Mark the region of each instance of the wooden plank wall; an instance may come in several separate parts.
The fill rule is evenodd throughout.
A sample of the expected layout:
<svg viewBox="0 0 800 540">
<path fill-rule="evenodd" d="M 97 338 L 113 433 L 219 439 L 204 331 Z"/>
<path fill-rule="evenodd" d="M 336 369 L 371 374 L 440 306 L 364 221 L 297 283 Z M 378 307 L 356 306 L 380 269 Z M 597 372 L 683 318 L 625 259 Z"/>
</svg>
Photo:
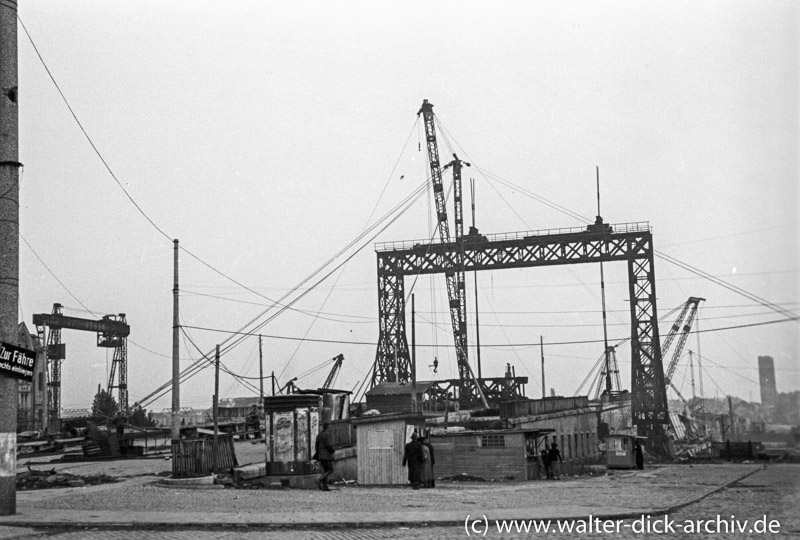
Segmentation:
<svg viewBox="0 0 800 540">
<path fill-rule="evenodd" d="M 435 474 L 438 477 L 459 475 L 464 474 L 485 478 L 503 479 L 512 477 L 518 480 L 526 480 L 526 455 L 524 439 L 524 435 L 520 433 L 504 434 L 506 447 L 481 447 L 481 435 L 437 436 L 432 436 L 431 441 L 435 454 Z"/>
<path fill-rule="evenodd" d="M 173 477 L 182 477 L 208 474 L 214 471 L 228 470 L 237 465 L 232 436 L 220 436 L 216 448 L 212 438 L 202 439 L 181 440 L 172 443 Z"/>
</svg>

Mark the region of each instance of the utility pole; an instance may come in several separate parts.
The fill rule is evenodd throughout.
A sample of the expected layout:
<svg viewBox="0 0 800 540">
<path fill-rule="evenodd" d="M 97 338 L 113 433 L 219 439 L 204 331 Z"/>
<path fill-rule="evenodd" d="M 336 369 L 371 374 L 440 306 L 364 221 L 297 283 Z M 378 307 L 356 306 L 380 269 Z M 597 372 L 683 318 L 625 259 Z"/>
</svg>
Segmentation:
<svg viewBox="0 0 800 540">
<path fill-rule="evenodd" d="M 412 316 L 411 323 L 412 339 L 411 362 L 412 395 L 412 412 L 417 413 L 416 372 L 416 350 L 415 327 L 415 298 L 412 292 L 411 301 L 411 306 Z"/>
<path fill-rule="evenodd" d="M 179 240 L 174 238 L 174 275 L 173 298 L 173 325 L 172 348 L 172 399 L 171 422 L 171 438 L 174 448 L 176 443 L 180 442 L 180 374 L 179 351 Z"/>
<path fill-rule="evenodd" d="M 732 396 L 727 396 L 729 408 L 730 426 L 731 437 L 734 438 L 737 436 L 736 422 L 735 420 L 734 411 L 732 403 Z"/>
<path fill-rule="evenodd" d="M 218 439 L 218 414 L 219 392 L 219 379 L 220 357 L 220 346 L 216 344 L 215 361 L 215 381 L 213 401 L 213 412 L 214 434 L 214 442 L 216 448 Z"/>
<path fill-rule="evenodd" d="M 701 358 L 700 339 L 700 333 L 699 322 L 700 324 L 699 309 L 696 316 L 695 329 L 697 340 L 697 349 L 699 389 L 700 396 L 701 400 L 701 405 L 704 398 L 703 379 Z"/>
<path fill-rule="evenodd" d="M 17 0 L 1 0 L 0 5 L 0 99 L 0 200 L 0 339 L 11 345 L 18 344 L 19 276 L 19 164 L 18 147 L 19 135 L 17 93 L 18 82 L 17 33 Z M 16 379 L 0 374 L 0 515 L 11 515 L 16 513 L 16 441 L 18 386 Z"/>
<path fill-rule="evenodd" d="M 478 380 L 482 379 L 481 354 L 480 340 L 479 323 L 478 289 L 477 278 L 477 271 L 473 271 L 474 283 L 475 305 L 476 333 L 476 355 L 478 375 Z M 474 231 L 477 232 L 475 217 L 475 192 L 474 179 L 470 179 L 471 195 L 472 223 L 472 228 L 470 232 Z"/>
<path fill-rule="evenodd" d="M 275 396 L 276 389 L 275 386 L 275 380 L 274 371 L 272 371 L 271 374 L 271 392 L 272 396 Z"/>
<path fill-rule="evenodd" d="M 260 396 L 258 408 L 260 417 L 263 416 L 264 410 L 264 398 L 263 377 L 264 379 L 263 370 L 263 360 L 262 341 L 262 337 L 263 336 L 259 335 L 259 369 L 260 377 L 259 376 L 260 383 Z"/>
<path fill-rule="evenodd" d="M 540 336 L 540 344 L 541 362 L 542 384 L 542 396 L 543 400 L 546 396 L 545 373 L 544 361 L 543 346 L 543 336 Z"/>
<path fill-rule="evenodd" d="M 220 346 L 216 344 L 215 361 L 215 383 L 213 401 L 213 418 L 214 430 L 213 441 L 214 447 L 212 453 L 212 466 L 214 471 L 216 471 L 218 466 L 217 459 L 218 449 L 219 419 L 218 414 L 219 392 L 219 377 L 220 355 Z"/>
</svg>

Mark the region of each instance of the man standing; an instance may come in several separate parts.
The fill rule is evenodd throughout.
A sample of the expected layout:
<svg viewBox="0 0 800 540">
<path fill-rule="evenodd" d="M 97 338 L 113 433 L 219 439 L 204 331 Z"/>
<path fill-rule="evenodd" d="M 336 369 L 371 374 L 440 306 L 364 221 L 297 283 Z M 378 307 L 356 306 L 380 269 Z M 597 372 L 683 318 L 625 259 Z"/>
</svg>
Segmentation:
<svg viewBox="0 0 800 540">
<path fill-rule="evenodd" d="M 556 442 L 552 442 L 548 455 L 549 460 L 552 471 L 552 475 L 555 480 L 560 480 L 561 472 L 561 464 L 563 461 L 560 451 Z"/>
<path fill-rule="evenodd" d="M 423 454 L 422 445 L 418 440 L 418 436 L 415 431 L 411 436 L 411 441 L 405 445 L 402 465 L 408 467 L 408 479 L 413 489 L 419 489 L 421 478 L 421 470 L 423 463 Z"/>
<path fill-rule="evenodd" d="M 547 448 L 546 447 L 541 450 L 540 454 L 541 460 L 541 464 L 539 478 L 540 480 L 542 477 L 542 473 L 544 473 L 546 479 L 552 479 L 552 471 L 550 462 L 549 455 Z"/>
<path fill-rule="evenodd" d="M 246 424 L 248 424 L 250 428 L 253 432 L 253 438 L 256 439 L 260 438 L 260 418 L 257 406 L 256 404 L 253 404 L 247 418 Z"/>
<path fill-rule="evenodd" d="M 119 440 L 121 441 L 124 434 L 125 424 L 127 420 L 121 411 L 118 411 L 113 418 L 112 423 L 114 426 Z"/>
<path fill-rule="evenodd" d="M 325 422 L 322 430 L 317 436 L 315 444 L 315 454 L 316 458 L 320 463 L 323 471 L 316 482 L 319 489 L 323 491 L 331 491 L 328 485 L 328 478 L 333 472 L 333 457 L 335 450 L 331 445 L 329 441 L 330 432 L 329 431 L 329 423 Z"/>
<path fill-rule="evenodd" d="M 642 471 L 643 467 L 643 462 L 644 462 L 642 446 L 637 439 L 634 444 L 634 449 L 636 468 Z"/>
</svg>

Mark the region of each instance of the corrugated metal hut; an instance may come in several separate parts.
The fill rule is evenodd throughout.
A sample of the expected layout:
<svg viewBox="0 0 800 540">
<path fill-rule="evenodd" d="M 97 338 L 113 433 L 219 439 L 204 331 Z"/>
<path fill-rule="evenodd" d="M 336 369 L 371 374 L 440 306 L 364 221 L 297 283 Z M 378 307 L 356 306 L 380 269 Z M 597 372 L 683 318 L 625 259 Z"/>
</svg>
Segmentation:
<svg viewBox="0 0 800 540">
<path fill-rule="evenodd" d="M 357 456 L 358 482 L 362 485 L 404 485 L 408 483 L 408 473 L 402 462 L 405 444 L 410 441 L 411 434 L 415 431 L 422 433 L 426 422 L 422 415 L 397 414 L 369 416 L 353 419 L 357 434 Z"/>
<path fill-rule="evenodd" d="M 510 479 L 525 480 L 537 478 L 539 470 L 536 454 L 544 436 L 554 430 L 496 430 L 449 432 L 430 435 L 430 441 L 434 449 L 435 460 L 434 473 L 436 478 L 458 476 L 463 474 L 488 479 Z"/>
</svg>

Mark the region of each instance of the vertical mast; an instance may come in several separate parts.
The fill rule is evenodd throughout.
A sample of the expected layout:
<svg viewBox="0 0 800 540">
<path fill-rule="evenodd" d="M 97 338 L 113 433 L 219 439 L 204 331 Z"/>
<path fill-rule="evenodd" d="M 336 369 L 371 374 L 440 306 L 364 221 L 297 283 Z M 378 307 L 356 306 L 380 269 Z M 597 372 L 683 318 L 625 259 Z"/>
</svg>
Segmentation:
<svg viewBox="0 0 800 540">
<path fill-rule="evenodd" d="M 544 399 L 546 396 L 545 373 L 545 366 L 544 368 L 545 363 L 543 351 L 543 336 L 540 336 L 540 344 L 541 362 L 542 384 L 542 398 Z"/>
<path fill-rule="evenodd" d="M 603 321 L 604 346 L 605 364 L 605 391 L 610 395 L 612 391 L 611 368 L 609 354 L 607 327 L 607 317 L 605 295 L 604 268 L 602 259 L 600 262 L 601 288 L 602 315 Z M 601 224 L 602 220 L 600 208 L 600 195 L 599 172 L 599 166 L 596 166 L 597 218 L 596 223 Z"/>
<path fill-rule="evenodd" d="M 174 241 L 174 275 L 173 298 L 173 325 L 172 348 L 172 398 L 171 421 L 171 439 L 174 443 L 180 441 L 180 422 L 179 418 L 180 408 L 180 375 L 179 352 L 179 258 L 179 242 L 176 238 Z"/>
<path fill-rule="evenodd" d="M 478 292 L 477 275 L 477 271 L 473 271 L 474 283 L 475 305 L 475 311 L 476 343 L 476 355 L 478 375 L 478 380 L 482 379 L 481 349 L 480 346 L 479 315 Z M 474 179 L 470 179 L 471 200 L 472 220 L 472 224 L 471 231 L 475 231 L 477 232 L 475 218 L 475 190 Z"/>
</svg>

